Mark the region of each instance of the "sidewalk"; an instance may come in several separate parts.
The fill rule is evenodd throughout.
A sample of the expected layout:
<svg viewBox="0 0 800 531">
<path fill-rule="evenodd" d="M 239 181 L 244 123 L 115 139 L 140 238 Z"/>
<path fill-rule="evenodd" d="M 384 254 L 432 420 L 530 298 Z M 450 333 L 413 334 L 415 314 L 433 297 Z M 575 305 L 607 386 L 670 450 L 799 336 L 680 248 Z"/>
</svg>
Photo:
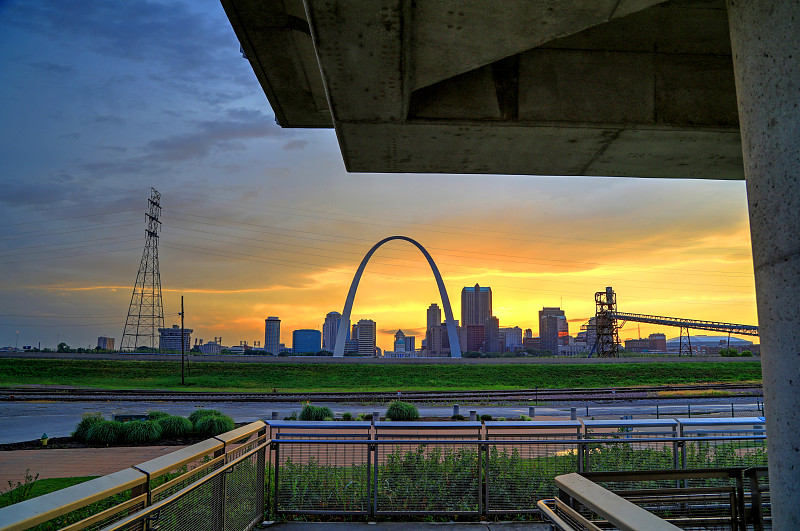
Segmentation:
<svg viewBox="0 0 800 531">
<path fill-rule="evenodd" d="M 544 531 L 552 529 L 549 524 L 541 522 L 497 522 L 450 523 L 406 522 L 380 522 L 374 523 L 346 522 L 274 522 L 264 528 L 269 531 L 402 531 L 412 529 L 416 531 Z"/>
<path fill-rule="evenodd" d="M 33 476 L 39 475 L 39 479 L 80 476 L 99 476 L 106 475 L 172 452 L 179 450 L 182 446 L 152 446 L 150 447 L 121 447 L 99 448 L 53 449 L 6 451 L 0 452 L 0 490 L 8 489 L 8 482 L 24 481 L 26 469 Z"/>
</svg>

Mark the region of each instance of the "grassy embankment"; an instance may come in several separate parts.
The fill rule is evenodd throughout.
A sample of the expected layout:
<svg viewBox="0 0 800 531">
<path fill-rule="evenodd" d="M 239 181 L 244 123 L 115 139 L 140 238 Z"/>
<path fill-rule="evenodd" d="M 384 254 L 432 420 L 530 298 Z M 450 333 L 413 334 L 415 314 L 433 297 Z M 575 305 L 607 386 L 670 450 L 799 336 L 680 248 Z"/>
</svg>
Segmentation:
<svg viewBox="0 0 800 531">
<path fill-rule="evenodd" d="M 0 364 L 0 386 L 29 385 L 63 385 L 115 389 L 157 389 L 225 391 L 271 391 L 276 388 L 279 392 L 316 391 L 386 391 L 555 388 L 574 387 L 600 387 L 722 382 L 761 382 L 760 362 L 663 364 L 658 363 L 585 365 L 434 365 L 354 365 L 322 364 L 192 363 L 186 386 L 180 386 L 180 362 L 134 361 L 39 360 L 1 359 Z"/>
</svg>

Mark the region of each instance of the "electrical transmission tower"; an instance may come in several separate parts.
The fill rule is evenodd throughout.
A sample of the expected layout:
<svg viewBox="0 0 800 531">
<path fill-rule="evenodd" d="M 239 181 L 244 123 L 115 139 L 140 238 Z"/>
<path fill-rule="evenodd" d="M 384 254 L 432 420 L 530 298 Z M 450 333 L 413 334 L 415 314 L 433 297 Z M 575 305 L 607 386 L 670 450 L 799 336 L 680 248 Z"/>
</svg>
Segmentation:
<svg viewBox="0 0 800 531">
<path fill-rule="evenodd" d="M 146 215 L 147 224 L 145 244 L 132 296 L 119 351 L 134 350 L 144 347 L 154 350 L 159 350 L 159 328 L 164 328 L 163 308 L 158 256 L 158 233 L 161 223 L 159 219 L 161 211 L 160 200 L 161 194 L 152 187 L 149 201 L 149 211 Z"/>
</svg>

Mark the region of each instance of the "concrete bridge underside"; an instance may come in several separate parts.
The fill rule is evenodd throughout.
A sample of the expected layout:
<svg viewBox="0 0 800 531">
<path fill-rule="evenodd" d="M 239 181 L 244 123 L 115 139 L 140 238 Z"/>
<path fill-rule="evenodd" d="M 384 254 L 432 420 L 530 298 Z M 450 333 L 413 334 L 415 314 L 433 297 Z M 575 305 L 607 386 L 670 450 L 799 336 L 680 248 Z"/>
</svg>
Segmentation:
<svg viewBox="0 0 800 531">
<path fill-rule="evenodd" d="M 761 344 L 774 522 L 776 529 L 800 529 L 800 442 L 800 236 L 800 2 L 793 0 L 505 0 L 221 0 L 232 25 L 279 122 L 284 127 L 335 127 L 347 170 L 371 172 L 423 172 L 746 179 L 748 196 Z"/>
</svg>

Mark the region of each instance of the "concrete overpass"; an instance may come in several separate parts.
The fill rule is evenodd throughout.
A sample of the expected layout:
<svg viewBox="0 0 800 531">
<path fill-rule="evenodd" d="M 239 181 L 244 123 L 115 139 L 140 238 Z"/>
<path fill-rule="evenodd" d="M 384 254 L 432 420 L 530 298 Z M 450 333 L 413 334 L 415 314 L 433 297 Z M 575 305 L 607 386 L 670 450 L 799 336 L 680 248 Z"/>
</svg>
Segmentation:
<svg viewBox="0 0 800 531">
<path fill-rule="evenodd" d="M 614 176 L 674 178 L 747 179 L 762 357 L 775 529 L 800 529 L 800 437 L 800 178 L 800 3 L 793 0 L 511 0 L 221 0 L 232 25 L 279 122 L 283 127 L 334 127 L 348 171 Z"/>
</svg>

